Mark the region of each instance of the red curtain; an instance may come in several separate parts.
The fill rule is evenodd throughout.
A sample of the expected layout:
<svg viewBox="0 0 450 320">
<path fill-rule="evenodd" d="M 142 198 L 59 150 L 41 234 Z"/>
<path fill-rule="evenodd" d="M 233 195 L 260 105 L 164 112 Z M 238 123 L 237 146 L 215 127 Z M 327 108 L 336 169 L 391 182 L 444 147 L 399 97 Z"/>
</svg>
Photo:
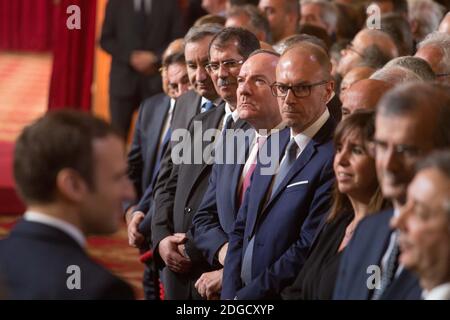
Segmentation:
<svg viewBox="0 0 450 320">
<path fill-rule="evenodd" d="M 96 21 L 96 0 L 0 0 L 0 50 L 23 51 L 49 51 L 53 53 L 53 65 L 49 96 L 49 109 L 55 109 L 67 107 L 83 110 L 90 110 L 91 100 L 91 88 L 93 76 Z M 71 14 L 67 12 L 67 8 L 72 5 L 80 7 L 81 29 L 68 29 L 66 23 Z"/>
<path fill-rule="evenodd" d="M 94 63 L 96 15 L 96 1 L 88 0 L 60 0 L 58 5 L 55 6 L 54 17 L 53 67 L 49 98 L 49 109 L 56 109 L 68 107 L 76 109 L 86 110 L 90 110 L 91 102 L 91 88 L 93 76 Z M 76 5 L 80 8 L 81 16 L 81 29 L 75 29 L 71 30 L 66 27 L 66 22 L 70 15 L 65 12 L 70 5 Z"/>
<path fill-rule="evenodd" d="M 51 50 L 52 44 L 52 22 L 53 4 L 52 0 L 0 0 L 0 50 L 31 51 L 47 51 Z"/>
</svg>

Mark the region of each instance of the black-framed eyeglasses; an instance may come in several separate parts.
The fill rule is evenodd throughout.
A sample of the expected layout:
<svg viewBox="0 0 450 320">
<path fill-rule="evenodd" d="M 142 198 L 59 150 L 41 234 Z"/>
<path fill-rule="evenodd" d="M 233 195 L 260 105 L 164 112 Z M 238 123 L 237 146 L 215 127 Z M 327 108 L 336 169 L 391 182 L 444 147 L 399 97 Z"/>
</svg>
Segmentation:
<svg viewBox="0 0 450 320">
<path fill-rule="evenodd" d="M 310 84 L 299 84 L 293 85 L 291 86 L 280 83 L 275 83 L 271 85 L 271 88 L 273 96 L 278 97 L 286 97 L 290 89 L 293 92 L 294 96 L 298 98 L 305 98 L 310 96 L 311 92 L 311 90 L 313 87 L 325 84 L 329 82 L 329 80 L 324 80 L 319 82 Z"/>
<path fill-rule="evenodd" d="M 218 71 L 220 67 L 221 66 L 229 71 L 235 69 L 240 66 L 244 63 L 244 60 L 240 60 L 230 59 L 231 60 L 227 60 L 217 63 L 207 63 L 205 67 L 208 72 L 218 72 Z"/>
</svg>

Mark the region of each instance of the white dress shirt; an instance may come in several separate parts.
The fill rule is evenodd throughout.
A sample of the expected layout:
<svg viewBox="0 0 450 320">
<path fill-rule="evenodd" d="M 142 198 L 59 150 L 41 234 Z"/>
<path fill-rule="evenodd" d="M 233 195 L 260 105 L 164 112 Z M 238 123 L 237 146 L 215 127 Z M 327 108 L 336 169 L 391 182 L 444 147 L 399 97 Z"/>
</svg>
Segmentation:
<svg viewBox="0 0 450 320">
<path fill-rule="evenodd" d="M 61 219 L 51 216 L 35 211 L 27 210 L 24 215 L 24 220 L 32 222 L 40 223 L 57 229 L 63 232 L 69 236 L 77 242 L 80 246 L 84 248 L 86 244 L 86 239 L 82 232 L 78 228 L 71 224 Z"/>
<path fill-rule="evenodd" d="M 170 106 L 168 111 L 166 117 L 160 136 L 158 151 L 161 146 L 163 142 L 165 136 L 170 127 L 171 122 L 173 115 L 174 108 L 176 100 L 172 98 L 170 100 Z"/>
<path fill-rule="evenodd" d="M 450 300 L 450 282 L 439 285 L 429 291 L 424 290 L 422 294 L 425 300 Z"/>
<path fill-rule="evenodd" d="M 330 114 L 327 107 L 325 110 L 322 114 L 315 122 L 302 132 L 294 136 L 294 135 L 291 128 L 291 139 L 294 138 L 299 148 L 297 155 L 297 158 L 303 151 L 311 140 L 317 133 L 322 127 L 330 117 Z"/>
</svg>

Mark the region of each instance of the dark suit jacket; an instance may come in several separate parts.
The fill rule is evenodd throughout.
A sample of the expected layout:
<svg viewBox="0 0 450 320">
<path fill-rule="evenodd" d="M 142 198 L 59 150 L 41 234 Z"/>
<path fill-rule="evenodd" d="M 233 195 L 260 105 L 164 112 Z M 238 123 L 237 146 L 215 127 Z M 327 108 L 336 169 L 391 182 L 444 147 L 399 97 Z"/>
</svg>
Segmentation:
<svg viewBox="0 0 450 320">
<path fill-rule="evenodd" d="M 228 240 L 228 235 L 233 229 L 239 206 L 239 183 L 248 154 L 250 141 L 246 140 L 245 150 L 239 150 L 244 152 L 242 161 L 234 163 L 216 163 L 213 165 L 212 172 L 209 179 L 209 185 L 201 204 L 193 219 L 192 234 L 193 234 L 196 247 L 201 250 L 211 266 L 217 264 L 216 255 L 218 251 Z M 234 129 L 251 130 L 249 124 L 242 120 L 238 120 Z M 234 143 L 234 147 L 238 148 L 242 148 Z M 234 149 L 234 154 L 238 154 L 238 150 Z M 226 148 L 224 153 L 226 158 Z"/>
<path fill-rule="evenodd" d="M 146 213 L 145 218 L 139 226 L 139 231 L 150 239 L 151 236 L 151 230 L 152 218 L 154 214 L 154 201 L 157 193 L 165 189 L 165 185 L 170 176 L 173 166 L 171 157 L 172 149 L 172 145 L 175 143 L 170 142 L 163 155 L 161 161 L 157 179 L 153 185 L 149 185 L 140 199 L 135 209 Z M 188 129 L 193 117 L 200 113 L 201 109 L 201 101 L 202 97 L 193 90 L 190 90 L 178 98 L 176 102 L 172 119 L 171 126 L 172 133 L 179 129 Z"/>
<path fill-rule="evenodd" d="M 143 193 L 150 184 L 152 179 L 159 152 L 161 134 L 170 106 L 170 98 L 163 92 L 145 100 L 140 107 L 135 127 L 134 135 L 130 150 L 128 154 L 129 176 L 135 187 L 138 200 L 142 197 Z"/>
<path fill-rule="evenodd" d="M 331 139 L 334 129 L 334 121 L 330 118 L 313 138 L 297 159 L 288 174 L 281 183 L 271 199 L 266 200 L 273 179 L 273 175 L 261 175 L 261 166 L 259 162 L 252 178 L 251 186 L 247 190 L 243 204 L 239 211 L 234 230 L 229 234 L 229 245 L 225 263 L 223 278 L 222 299 L 233 299 L 236 295 L 238 299 L 256 299 L 279 298 L 281 290 L 293 281 L 303 265 L 317 229 L 323 218 L 329 209 L 331 196 L 330 191 L 334 181 L 334 175 L 332 167 L 334 150 Z M 252 281 L 244 287 L 241 279 L 241 269 L 244 253 L 253 235 L 255 236 L 252 264 Z M 290 138 L 290 129 L 287 128 L 280 132 L 281 153 L 279 155 L 280 162 Z M 272 135 L 265 144 L 269 148 L 276 138 L 276 135 Z M 307 183 L 290 186 L 302 181 Z"/>
<path fill-rule="evenodd" d="M 366 300 L 370 298 L 370 291 L 367 285 L 367 280 L 373 273 L 367 272 L 368 266 L 380 266 L 382 258 L 388 246 L 391 234 L 393 230 L 389 227 L 389 222 L 393 215 L 393 208 L 364 218 L 360 223 L 359 223 L 353 237 L 344 251 L 341 261 L 333 298 L 339 300 L 343 299 L 360 300 Z M 412 275 L 409 271 L 403 270 L 381 297 L 381 299 L 420 299 L 422 290 L 420 288 L 416 277 Z"/>
<path fill-rule="evenodd" d="M 39 223 L 22 220 L 16 226 L 7 239 L 0 241 L 0 273 L 5 279 L 7 294 L 9 299 L 87 299 L 91 300 L 102 299 L 134 299 L 133 292 L 127 284 L 93 261 L 85 252 L 78 243 L 65 233 L 55 228 Z M 67 283 L 68 278 L 74 273 L 67 273 L 67 268 L 72 265 L 79 266 L 81 277 L 81 289 L 68 290 Z"/>
<path fill-rule="evenodd" d="M 155 248 L 162 239 L 175 233 L 187 233 L 191 226 L 193 214 L 196 212 L 208 185 L 208 181 L 212 165 L 203 162 L 199 164 L 175 164 L 163 189 L 155 195 L 155 210 L 152 223 L 152 243 Z M 196 247 L 191 239 L 185 244 L 186 250 L 194 265 L 190 274 L 176 274 L 165 268 L 164 283 L 168 299 L 188 299 L 196 297 L 195 281 L 201 274 L 209 269 L 208 265 Z M 200 132 L 194 132 L 194 122 L 192 122 L 189 129 L 192 138 L 192 144 L 187 144 L 190 148 L 185 151 L 192 162 L 195 152 L 204 151 L 209 142 L 202 141 L 201 137 L 206 130 L 219 127 L 224 115 L 224 104 L 194 117 L 193 121 L 201 121 L 203 128 Z M 157 250 L 154 250 L 154 257 L 161 262 L 158 255 Z"/>
<path fill-rule="evenodd" d="M 158 92 L 161 87 L 161 79 L 158 73 L 154 75 L 146 77 L 141 75 L 130 66 L 129 62 L 132 51 L 137 50 L 153 51 L 159 57 L 172 40 L 183 36 L 184 32 L 180 16 L 178 5 L 176 0 L 153 0 L 151 13 L 144 26 L 139 25 L 136 13 L 135 13 L 133 0 L 109 0 L 106 9 L 100 43 L 102 48 L 112 56 L 111 70 L 110 75 L 110 91 L 111 95 L 122 97 L 133 95 L 141 85 L 139 81 L 144 81 L 147 83 L 146 90 L 149 96 Z"/>
</svg>

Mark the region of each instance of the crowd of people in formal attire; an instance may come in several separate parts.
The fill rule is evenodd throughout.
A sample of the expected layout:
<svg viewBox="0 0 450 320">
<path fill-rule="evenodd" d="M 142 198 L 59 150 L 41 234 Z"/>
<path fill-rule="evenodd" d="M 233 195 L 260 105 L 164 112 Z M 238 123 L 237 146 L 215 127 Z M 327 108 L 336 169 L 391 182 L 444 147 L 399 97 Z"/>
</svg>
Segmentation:
<svg viewBox="0 0 450 320">
<path fill-rule="evenodd" d="M 112 57 L 110 84 L 111 126 L 91 116 L 65 111 L 48 114 L 24 130 L 17 142 L 14 171 L 18 189 L 29 208 L 8 239 L 0 241 L 0 281 L 12 298 L 133 298 L 128 286 L 89 259 L 83 251 L 85 235 L 110 233 L 116 229 L 118 215 L 126 219 L 129 244 L 137 248 L 145 268 L 143 284 L 146 299 L 163 299 L 188 300 L 212 299 L 237 300 L 281 299 L 292 300 L 393 300 L 450 299 L 450 13 L 446 1 L 418 0 L 345 1 L 341 0 L 202 0 L 202 7 L 208 13 L 191 22 L 177 9 L 178 1 L 108 0 L 100 44 Z M 82 290 L 68 290 L 66 266 L 69 262 L 88 274 Z M 126 158 L 123 141 L 129 132 L 132 114 L 139 109 Z M 54 277 L 50 283 L 40 275 L 41 268 Z M 27 261 L 36 261 L 36 268 L 30 269 Z"/>
</svg>

